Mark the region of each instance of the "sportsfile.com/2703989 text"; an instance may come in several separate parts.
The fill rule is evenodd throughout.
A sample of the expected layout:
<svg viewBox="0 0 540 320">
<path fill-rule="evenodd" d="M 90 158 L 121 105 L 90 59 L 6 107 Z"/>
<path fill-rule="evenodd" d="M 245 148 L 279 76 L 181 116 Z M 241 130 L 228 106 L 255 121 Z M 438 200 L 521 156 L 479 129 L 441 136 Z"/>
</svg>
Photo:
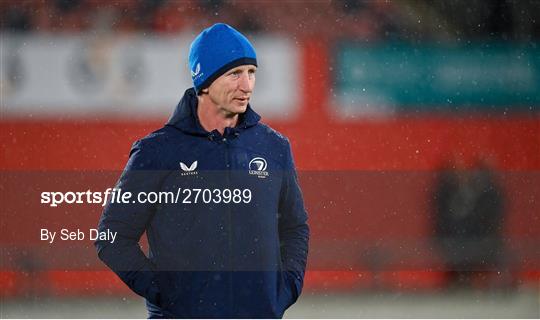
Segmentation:
<svg viewBox="0 0 540 320">
<path fill-rule="evenodd" d="M 100 204 L 104 207 L 107 203 L 116 204 L 144 203 L 155 204 L 182 203 L 183 204 L 227 204 L 231 203 L 236 204 L 249 204 L 252 200 L 252 193 L 250 189 L 229 189 L 187 188 L 178 188 L 176 192 L 168 191 L 163 191 L 137 192 L 135 196 L 132 192 L 127 191 L 123 191 L 119 188 L 109 188 L 104 191 L 93 191 L 89 190 L 85 191 L 52 192 L 48 191 L 41 193 L 41 204 L 45 204 L 51 207 L 56 207 L 62 204 Z"/>
</svg>

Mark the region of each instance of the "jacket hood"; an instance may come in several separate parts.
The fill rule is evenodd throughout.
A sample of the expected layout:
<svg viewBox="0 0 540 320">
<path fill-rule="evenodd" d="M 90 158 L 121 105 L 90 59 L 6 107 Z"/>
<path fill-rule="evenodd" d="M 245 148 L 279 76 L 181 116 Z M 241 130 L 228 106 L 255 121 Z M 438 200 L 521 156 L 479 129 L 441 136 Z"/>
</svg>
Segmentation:
<svg viewBox="0 0 540 320">
<path fill-rule="evenodd" d="M 168 126 L 172 126 L 187 134 L 202 136 L 208 136 L 209 132 L 204 129 L 200 123 L 197 114 L 198 100 L 194 87 L 186 90 L 183 96 L 172 115 L 166 124 Z M 236 131 L 241 131 L 256 125 L 260 121 L 261 117 L 248 105 L 245 113 L 239 115 L 239 120 L 237 126 L 233 129 Z"/>
</svg>

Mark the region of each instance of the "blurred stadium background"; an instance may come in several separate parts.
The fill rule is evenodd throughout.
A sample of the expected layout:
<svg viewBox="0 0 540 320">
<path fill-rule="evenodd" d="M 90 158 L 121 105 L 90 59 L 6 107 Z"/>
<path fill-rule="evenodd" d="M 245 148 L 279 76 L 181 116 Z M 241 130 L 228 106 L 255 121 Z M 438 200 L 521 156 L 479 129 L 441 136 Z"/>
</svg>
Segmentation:
<svg viewBox="0 0 540 320">
<path fill-rule="evenodd" d="M 1 209 L 0 317 L 145 317 L 144 304 L 98 261 L 91 241 L 47 244 L 39 240 L 40 228 L 94 228 L 101 211 L 100 205 L 76 205 L 51 208 L 39 204 L 40 191 L 70 191 L 103 190 L 113 185 L 125 163 L 132 142 L 163 125 L 190 82 L 187 57 L 190 42 L 199 31 L 215 22 L 225 22 L 250 35 L 257 49 L 260 62 L 253 105 L 266 122 L 290 137 L 310 218 L 312 238 L 304 295 L 285 317 L 317 318 L 362 317 L 441 317 L 540 318 L 540 302 L 540 5 L 540 1 L 357 1 L 195 1 L 146 0 L 142 1 L 70 0 L 35 1 L 1 0 L 1 103 L 0 126 Z"/>
</svg>

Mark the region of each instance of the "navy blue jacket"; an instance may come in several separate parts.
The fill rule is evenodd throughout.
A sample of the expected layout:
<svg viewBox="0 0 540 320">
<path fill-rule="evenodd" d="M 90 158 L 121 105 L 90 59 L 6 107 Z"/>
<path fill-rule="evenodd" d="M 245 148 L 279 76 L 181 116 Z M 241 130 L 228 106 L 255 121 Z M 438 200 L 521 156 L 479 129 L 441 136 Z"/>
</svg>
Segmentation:
<svg viewBox="0 0 540 320">
<path fill-rule="evenodd" d="M 197 98 L 194 89 L 188 89 L 167 125 L 133 144 L 128 163 L 115 188 L 134 194 L 128 204 L 108 202 L 99 222 L 99 231 L 118 232 L 115 242 L 96 241 L 98 255 L 134 292 L 146 298 L 149 317 L 228 318 L 281 318 L 286 309 L 296 301 L 302 289 L 307 257 L 309 232 L 307 218 L 288 140 L 273 129 L 259 122 L 260 118 L 250 107 L 241 115 L 236 128 L 226 128 L 223 136 L 216 130 L 208 132 L 201 127 L 197 117 Z M 180 197 L 165 199 L 153 204 L 138 200 L 137 195 L 141 192 L 164 192 Z M 139 241 L 145 231 L 150 245 L 147 257 L 140 248 Z M 233 200 L 227 201 L 219 196 L 229 195 L 225 189 L 247 192 Z M 202 190 L 196 201 L 195 193 L 198 188 Z"/>
</svg>

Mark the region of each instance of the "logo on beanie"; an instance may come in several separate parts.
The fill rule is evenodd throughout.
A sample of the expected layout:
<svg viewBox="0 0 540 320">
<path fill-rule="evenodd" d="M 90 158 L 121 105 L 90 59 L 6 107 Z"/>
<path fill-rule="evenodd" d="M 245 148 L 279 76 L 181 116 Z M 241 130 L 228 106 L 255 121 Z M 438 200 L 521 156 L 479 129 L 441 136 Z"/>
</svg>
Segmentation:
<svg viewBox="0 0 540 320">
<path fill-rule="evenodd" d="M 193 79 L 196 79 L 202 76 L 203 74 L 204 73 L 200 73 L 200 68 L 201 70 L 200 63 L 197 63 L 196 68 L 195 66 L 195 70 L 191 70 L 191 75 Z"/>
</svg>

